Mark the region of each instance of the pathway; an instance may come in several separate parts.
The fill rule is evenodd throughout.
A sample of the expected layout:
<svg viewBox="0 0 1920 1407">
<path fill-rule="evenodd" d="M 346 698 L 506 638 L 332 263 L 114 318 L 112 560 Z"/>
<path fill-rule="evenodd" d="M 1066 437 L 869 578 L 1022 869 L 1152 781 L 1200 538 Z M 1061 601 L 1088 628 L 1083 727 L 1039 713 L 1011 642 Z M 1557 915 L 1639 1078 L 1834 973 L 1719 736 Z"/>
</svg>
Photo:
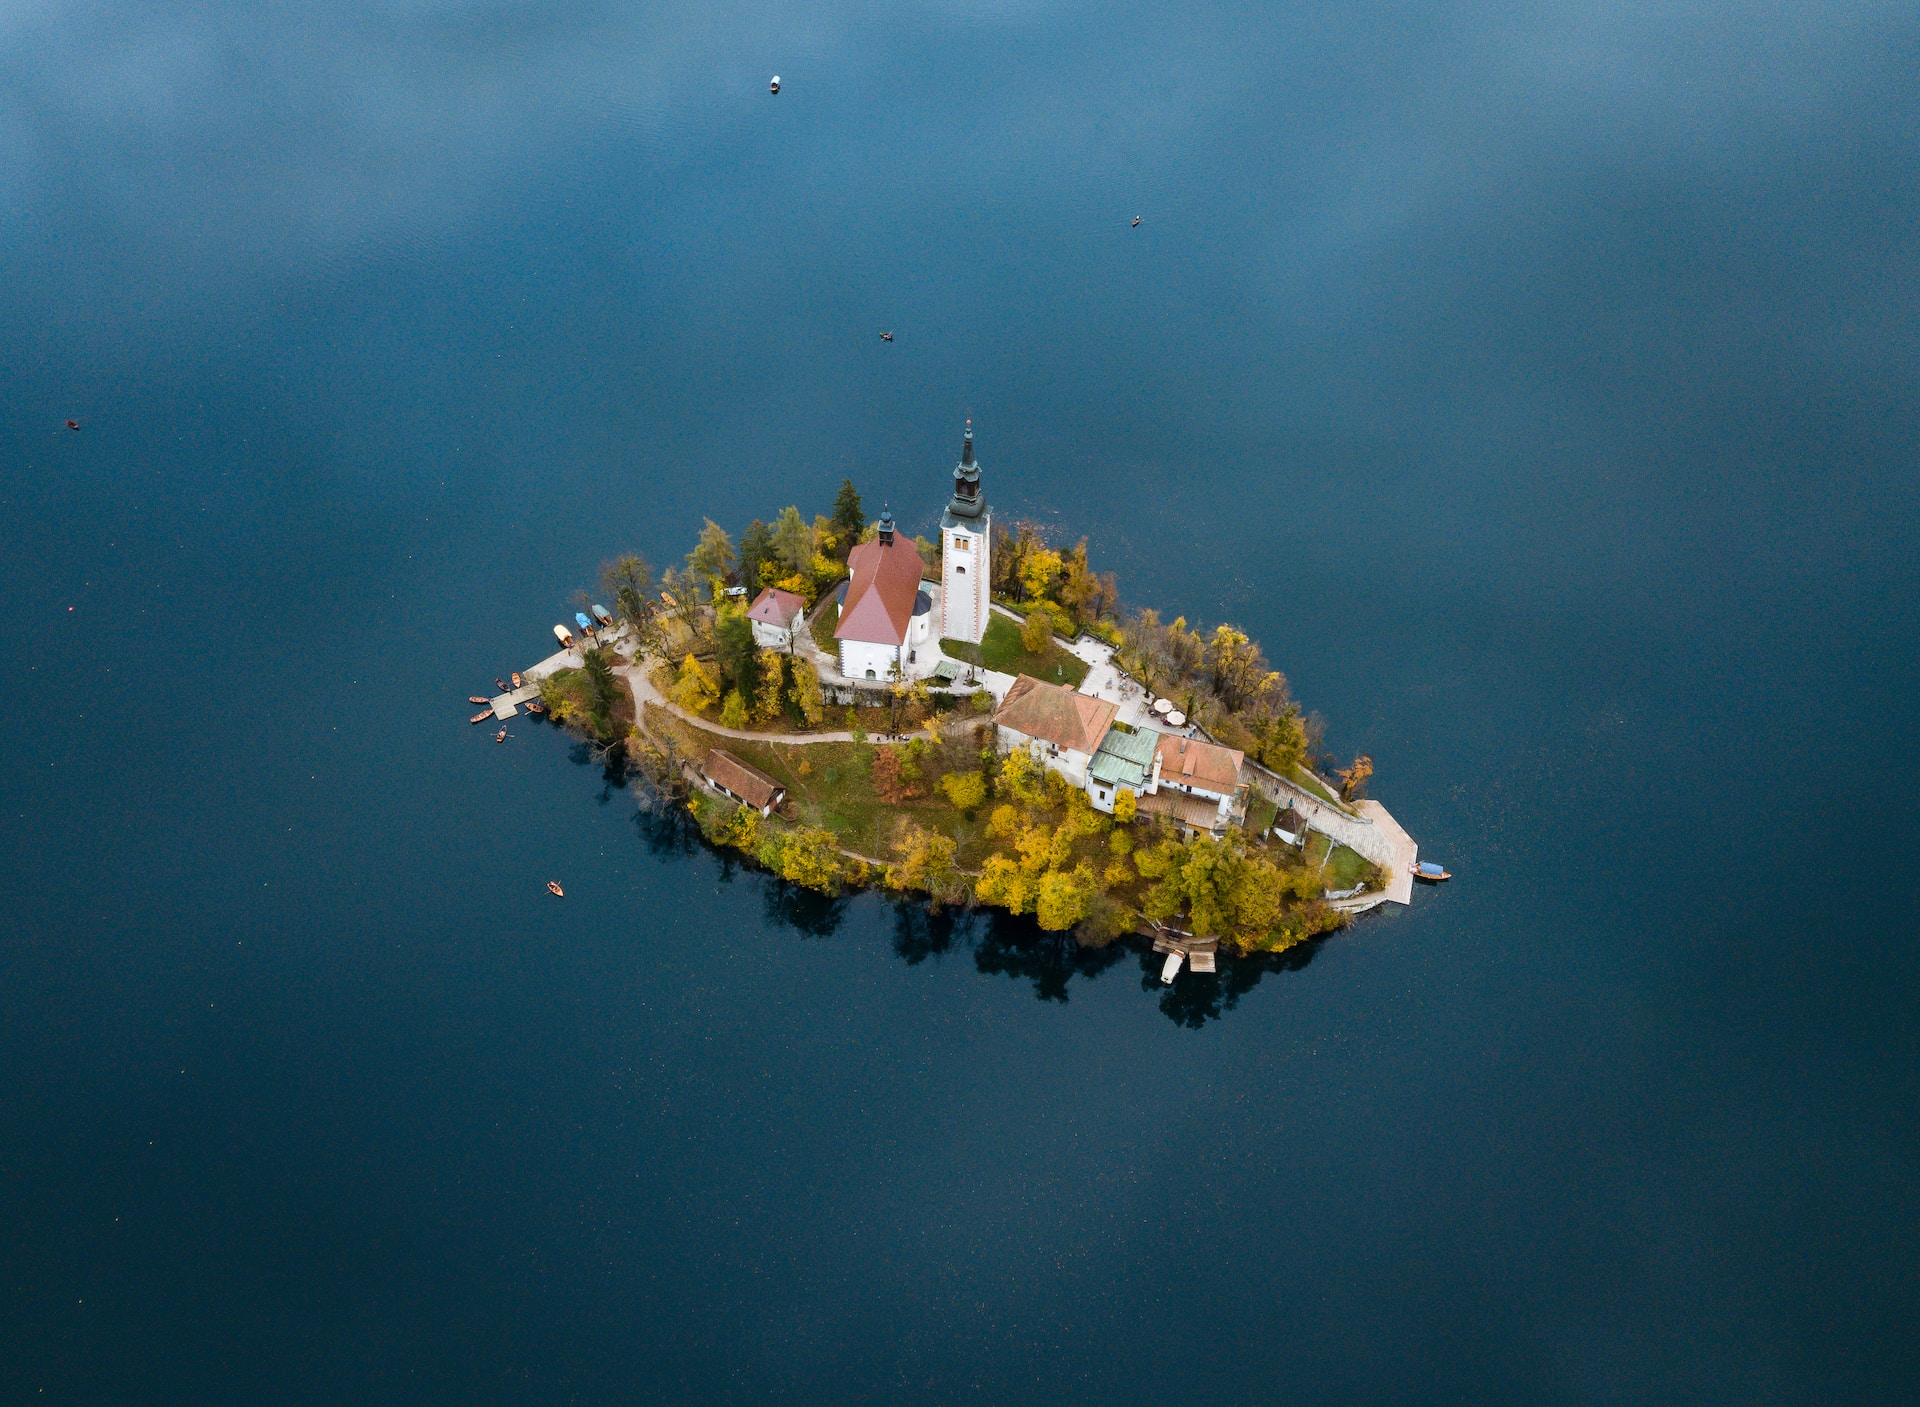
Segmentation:
<svg viewBox="0 0 1920 1407">
<path fill-rule="evenodd" d="M 693 727 L 731 739 L 772 744 L 797 745 L 855 741 L 851 731 L 831 731 L 800 734 L 733 729 L 691 714 L 662 696 L 655 687 L 643 666 L 629 665 L 616 667 L 614 673 L 626 680 L 634 696 L 637 717 L 643 717 L 645 705 L 651 703 Z M 902 735 L 906 737 L 925 736 L 924 731 Z M 885 741 L 878 735 L 870 734 L 867 739 Z"/>
</svg>

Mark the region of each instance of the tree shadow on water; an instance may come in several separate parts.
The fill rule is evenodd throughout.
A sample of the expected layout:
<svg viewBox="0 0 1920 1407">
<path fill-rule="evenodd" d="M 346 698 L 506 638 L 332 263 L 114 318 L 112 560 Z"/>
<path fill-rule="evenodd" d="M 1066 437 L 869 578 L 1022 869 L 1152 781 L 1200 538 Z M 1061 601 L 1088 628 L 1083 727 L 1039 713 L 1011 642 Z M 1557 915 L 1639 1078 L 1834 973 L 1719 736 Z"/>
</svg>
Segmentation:
<svg viewBox="0 0 1920 1407">
<path fill-rule="evenodd" d="M 765 877 L 764 912 L 769 924 L 790 928 L 807 937 L 822 938 L 831 936 L 843 923 L 851 899 L 845 895 L 829 896 L 769 875 Z"/>
<path fill-rule="evenodd" d="M 643 785 L 640 789 L 634 823 L 644 846 L 650 855 L 661 858 L 691 856 L 706 848 L 698 825 L 683 807 Z"/>
<path fill-rule="evenodd" d="M 944 956 L 965 939 L 970 924 L 966 916 L 950 908 L 936 910 L 926 903 L 902 898 L 894 904 L 894 951 L 908 966 L 915 966 L 934 956 Z"/>
<path fill-rule="evenodd" d="M 1177 1025 L 1197 1030 L 1235 1008 L 1241 997 L 1258 985 L 1269 972 L 1295 972 L 1309 965 L 1322 940 L 1314 939 L 1277 954 L 1258 953 L 1245 956 L 1219 955 L 1217 973 L 1197 973 L 1184 966 L 1171 985 L 1162 983 L 1160 976 L 1166 957 L 1146 947 L 1139 951 L 1140 983 L 1143 992 L 1158 992 L 1160 1012 Z"/>
<path fill-rule="evenodd" d="M 1013 916 L 997 910 L 989 912 L 974 948 L 976 968 L 983 973 L 1032 980 L 1036 997 L 1043 1001 L 1067 1002 L 1070 982 L 1076 975 L 1090 980 L 1122 960 L 1128 950 L 1118 943 L 1097 949 L 1081 946 L 1070 934 L 1045 931 L 1030 919 Z"/>
<path fill-rule="evenodd" d="M 589 739 L 578 739 L 568 749 L 569 762 L 578 767 L 600 766 L 603 785 L 598 800 L 601 805 L 607 804 L 616 792 L 624 791 L 632 774 L 628 749 L 623 745 L 604 746 Z"/>
</svg>

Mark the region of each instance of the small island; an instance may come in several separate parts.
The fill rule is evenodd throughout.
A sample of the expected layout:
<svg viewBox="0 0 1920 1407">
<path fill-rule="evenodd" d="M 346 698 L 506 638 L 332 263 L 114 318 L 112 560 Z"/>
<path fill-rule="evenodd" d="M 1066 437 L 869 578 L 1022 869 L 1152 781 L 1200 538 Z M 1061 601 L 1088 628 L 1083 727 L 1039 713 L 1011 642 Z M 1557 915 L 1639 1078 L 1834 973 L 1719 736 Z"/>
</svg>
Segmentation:
<svg viewBox="0 0 1920 1407">
<path fill-rule="evenodd" d="M 640 556 L 620 556 L 601 568 L 601 601 L 554 630 L 563 647 L 490 703 L 501 720 L 527 705 L 637 768 L 658 792 L 689 809 L 709 843 L 741 852 L 784 881 L 828 894 L 874 884 L 942 906 L 994 905 L 1095 948 L 1136 933 L 1167 955 L 1162 977 L 1170 983 L 1182 965 L 1212 972 L 1218 954 L 1280 953 L 1385 902 L 1409 903 L 1417 848 L 1384 808 L 1364 795 L 1372 760 L 1359 756 L 1327 781 L 1318 773 L 1320 730 L 1252 639 L 1229 623 L 1203 631 L 1147 608 L 1123 612 L 1114 575 L 1091 568 L 1085 539 L 1063 548 L 1033 524 L 998 525 L 985 496 L 969 423 L 936 540 L 903 534 L 888 510 L 870 522 L 852 481 L 843 481 L 829 513 L 808 519 L 794 506 L 733 536 L 709 518 L 684 564 L 655 577 Z"/>
</svg>

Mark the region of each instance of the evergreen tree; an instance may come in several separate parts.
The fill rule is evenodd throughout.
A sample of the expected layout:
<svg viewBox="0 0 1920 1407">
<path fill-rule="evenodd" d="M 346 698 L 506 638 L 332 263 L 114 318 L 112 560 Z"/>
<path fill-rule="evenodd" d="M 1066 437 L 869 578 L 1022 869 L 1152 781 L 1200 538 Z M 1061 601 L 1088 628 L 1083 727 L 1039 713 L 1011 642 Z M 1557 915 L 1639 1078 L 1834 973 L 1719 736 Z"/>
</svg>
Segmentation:
<svg viewBox="0 0 1920 1407">
<path fill-rule="evenodd" d="M 859 541 L 865 522 L 862 501 L 850 478 L 845 478 L 835 498 L 831 518 L 834 535 L 838 543 L 837 554 L 844 559 L 848 550 Z"/>
<path fill-rule="evenodd" d="M 765 523 L 756 518 L 745 529 L 739 542 L 739 571 L 741 583 L 746 589 L 750 601 L 758 595 L 763 586 L 762 565 L 774 558 L 772 530 Z"/>
</svg>

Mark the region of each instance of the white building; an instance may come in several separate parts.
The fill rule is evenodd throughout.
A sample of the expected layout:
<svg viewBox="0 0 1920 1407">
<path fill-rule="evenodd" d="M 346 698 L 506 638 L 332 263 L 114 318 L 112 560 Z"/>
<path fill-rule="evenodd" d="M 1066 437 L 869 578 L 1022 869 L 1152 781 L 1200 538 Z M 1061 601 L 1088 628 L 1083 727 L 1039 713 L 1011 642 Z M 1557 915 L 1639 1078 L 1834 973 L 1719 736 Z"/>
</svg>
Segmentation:
<svg viewBox="0 0 1920 1407">
<path fill-rule="evenodd" d="M 798 594 L 767 586 L 748 609 L 747 616 L 751 623 L 756 644 L 762 648 L 785 650 L 790 647 L 795 620 L 804 610 L 806 601 Z"/>
<path fill-rule="evenodd" d="M 954 471 L 955 490 L 942 520 L 942 565 L 941 638 L 980 643 L 988 620 L 991 585 L 991 509 L 981 493 L 979 466 L 974 462 L 970 419 L 966 427 L 961 461 Z"/>
<path fill-rule="evenodd" d="M 841 674 L 851 681 L 906 679 L 930 674 L 939 652 L 932 636 L 932 598 L 922 587 L 922 561 L 914 542 L 899 538 L 890 512 L 882 512 L 877 539 L 853 547 L 848 560 L 850 574 L 834 634 L 839 650 Z"/>
<path fill-rule="evenodd" d="M 1009 748 L 1026 748 L 1038 764 L 1058 772 L 1079 789 L 1087 786 L 1089 767 L 1117 712 L 1117 704 L 1022 674 L 1007 691 L 993 717 L 1002 744 Z"/>
</svg>

